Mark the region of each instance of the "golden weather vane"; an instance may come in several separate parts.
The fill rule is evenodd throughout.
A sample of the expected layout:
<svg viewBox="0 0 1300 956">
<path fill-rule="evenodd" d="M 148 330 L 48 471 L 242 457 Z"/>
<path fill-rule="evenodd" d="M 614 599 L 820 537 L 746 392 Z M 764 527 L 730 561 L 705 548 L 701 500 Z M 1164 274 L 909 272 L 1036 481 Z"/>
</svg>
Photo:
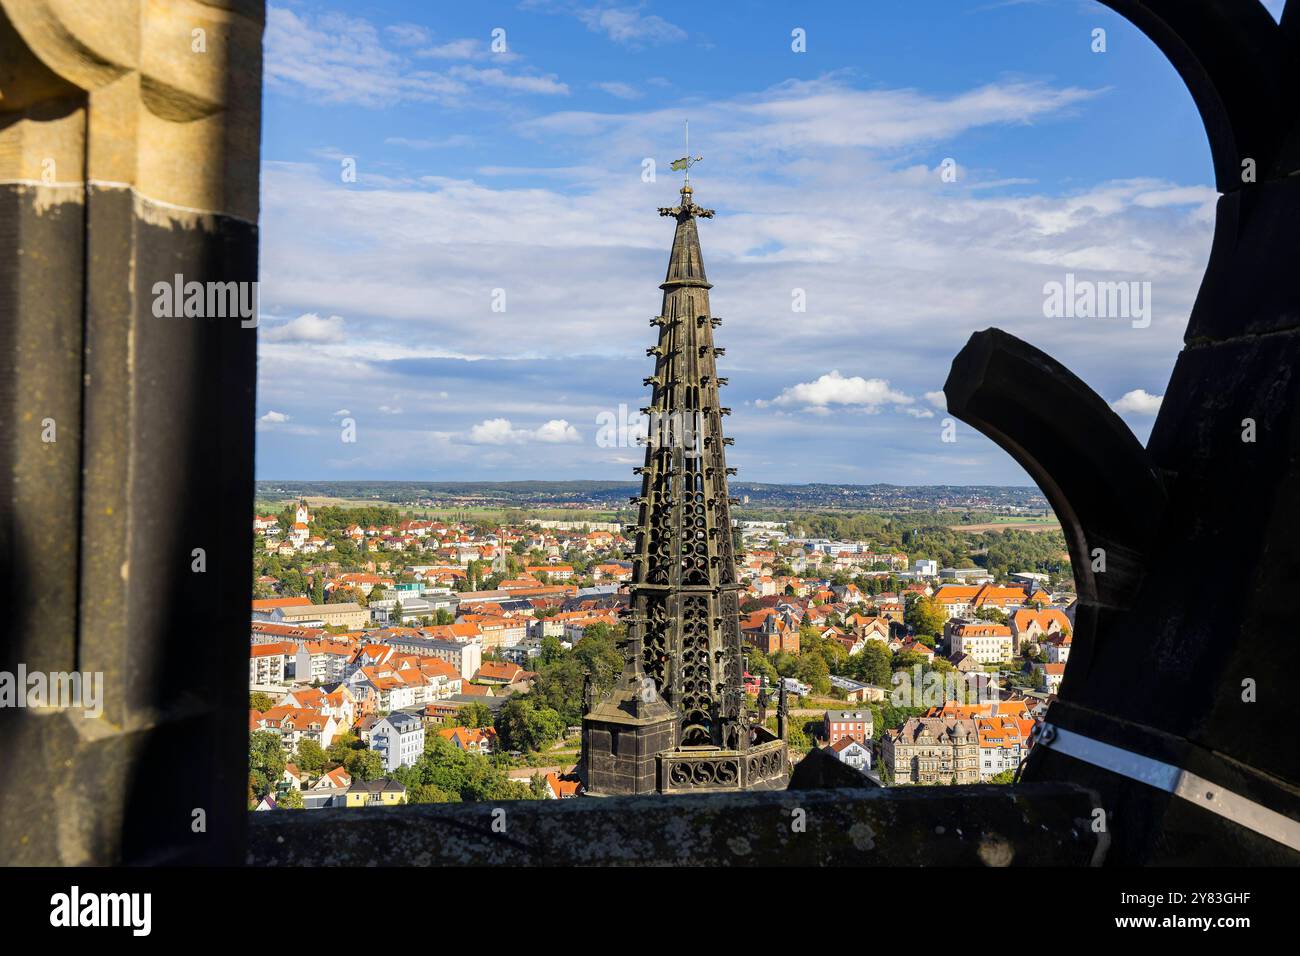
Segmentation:
<svg viewBox="0 0 1300 956">
<path fill-rule="evenodd" d="M 672 162 L 670 168 L 675 171 L 683 171 L 685 174 L 685 182 L 689 185 L 689 169 L 704 158 L 699 155 L 692 157 L 689 150 L 689 121 L 687 120 L 685 133 L 686 151 L 687 155 Z"/>
</svg>

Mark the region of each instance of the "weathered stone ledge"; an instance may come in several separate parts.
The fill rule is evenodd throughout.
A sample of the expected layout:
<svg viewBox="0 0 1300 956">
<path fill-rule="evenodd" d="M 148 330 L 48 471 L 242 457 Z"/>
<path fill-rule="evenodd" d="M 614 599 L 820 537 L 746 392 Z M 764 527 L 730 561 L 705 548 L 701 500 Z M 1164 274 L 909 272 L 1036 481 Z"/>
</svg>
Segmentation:
<svg viewBox="0 0 1300 956">
<path fill-rule="evenodd" d="M 788 791 L 568 800 L 466 803 L 250 814 L 248 865 L 546 865 L 557 866 L 870 865 L 1094 865 L 1104 857 L 1105 836 L 1093 833 L 1090 824 L 1096 797 L 1072 784 L 1045 783 L 998 786 Z"/>
</svg>

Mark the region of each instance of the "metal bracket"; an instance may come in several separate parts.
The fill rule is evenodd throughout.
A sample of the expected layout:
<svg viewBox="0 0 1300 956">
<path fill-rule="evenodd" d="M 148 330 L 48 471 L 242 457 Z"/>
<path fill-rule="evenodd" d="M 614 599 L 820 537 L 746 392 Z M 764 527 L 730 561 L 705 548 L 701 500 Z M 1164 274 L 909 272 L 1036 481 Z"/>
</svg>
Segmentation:
<svg viewBox="0 0 1300 956">
<path fill-rule="evenodd" d="M 1300 822 L 1290 818 L 1182 768 L 1049 724 L 1044 724 L 1036 745 L 1043 746 L 1097 767 L 1167 792 L 1295 850 L 1300 851 Z"/>
</svg>

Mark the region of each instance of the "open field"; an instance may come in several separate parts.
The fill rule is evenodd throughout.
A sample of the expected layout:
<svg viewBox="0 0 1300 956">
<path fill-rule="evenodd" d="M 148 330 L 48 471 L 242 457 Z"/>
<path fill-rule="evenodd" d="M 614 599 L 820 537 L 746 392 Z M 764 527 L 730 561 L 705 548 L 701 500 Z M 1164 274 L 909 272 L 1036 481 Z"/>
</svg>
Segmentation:
<svg viewBox="0 0 1300 956">
<path fill-rule="evenodd" d="M 396 503 L 384 501 L 317 496 L 305 496 L 305 500 L 309 508 L 333 507 L 346 508 L 372 507 L 376 506 L 387 507 L 397 507 Z M 255 508 L 260 511 L 275 512 L 296 505 L 300 499 L 293 497 L 278 497 L 276 498 L 258 498 L 255 502 Z"/>
<path fill-rule="evenodd" d="M 976 533 L 992 531 L 1000 531 L 1013 529 L 1031 532 L 1038 532 L 1061 531 L 1061 526 L 1057 518 L 1009 518 L 990 522 L 974 524 L 955 524 L 951 526 L 952 530 Z"/>
</svg>

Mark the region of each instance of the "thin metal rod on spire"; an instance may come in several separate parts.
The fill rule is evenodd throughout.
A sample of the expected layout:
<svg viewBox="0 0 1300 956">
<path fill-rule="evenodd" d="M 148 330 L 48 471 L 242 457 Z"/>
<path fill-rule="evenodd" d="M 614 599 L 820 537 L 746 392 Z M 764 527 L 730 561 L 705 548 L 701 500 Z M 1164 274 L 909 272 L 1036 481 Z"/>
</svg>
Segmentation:
<svg viewBox="0 0 1300 956">
<path fill-rule="evenodd" d="M 689 186 L 689 168 L 704 157 L 696 156 L 692 157 L 689 150 L 689 120 L 685 120 L 685 132 L 686 154 L 680 159 L 676 160 L 671 163 L 671 169 L 675 171 L 679 170 L 684 172 L 684 185 Z"/>
</svg>

